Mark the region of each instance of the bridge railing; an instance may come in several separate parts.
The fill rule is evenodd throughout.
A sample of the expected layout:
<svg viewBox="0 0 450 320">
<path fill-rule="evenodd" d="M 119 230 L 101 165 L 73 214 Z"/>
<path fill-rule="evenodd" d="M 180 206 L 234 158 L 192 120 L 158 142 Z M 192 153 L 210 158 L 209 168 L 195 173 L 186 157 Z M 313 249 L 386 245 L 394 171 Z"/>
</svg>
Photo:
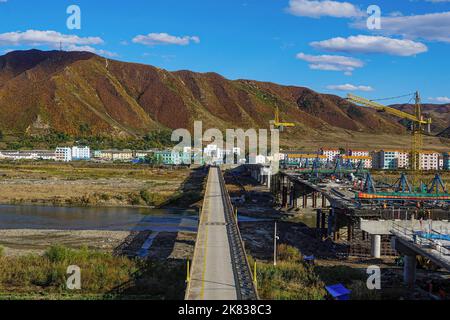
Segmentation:
<svg viewBox="0 0 450 320">
<path fill-rule="evenodd" d="M 391 231 L 394 235 L 399 236 L 408 241 L 425 249 L 431 249 L 438 252 L 440 256 L 441 254 L 446 256 L 450 255 L 450 250 L 443 245 L 441 241 L 420 236 L 413 228 L 409 228 L 398 224 L 393 221 L 392 231 Z M 434 232 L 430 229 L 430 234 Z M 441 240 L 444 241 L 446 240 Z"/>
<path fill-rule="evenodd" d="M 192 261 L 188 266 L 188 271 L 187 269 L 188 274 L 187 285 L 185 293 L 185 300 L 188 300 L 189 298 L 190 293 L 191 289 L 191 280 L 193 279 L 194 267 L 193 268 L 194 261 L 196 261 L 199 254 L 199 249 L 197 245 L 200 241 L 200 226 L 202 222 L 203 221 L 201 221 L 204 216 L 203 209 L 204 211 L 206 201 L 206 197 L 205 197 L 204 197 L 202 206 L 201 207 L 199 211 L 198 222 L 198 226 L 199 226 L 196 238 L 193 257 L 192 256 Z M 207 182 L 207 184 L 210 179 L 210 170 L 208 173 Z M 205 196 L 206 196 L 206 190 L 205 192 Z"/>
<path fill-rule="evenodd" d="M 255 283 L 253 282 L 251 268 L 248 261 L 244 243 L 238 225 L 238 218 L 236 214 L 229 195 L 223 175 L 219 168 L 219 180 L 224 202 L 224 207 L 226 215 L 227 227 L 230 238 L 230 244 L 232 256 L 232 262 L 234 267 L 236 284 L 238 288 L 238 298 L 241 300 L 258 300 L 259 298 Z"/>
</svg>

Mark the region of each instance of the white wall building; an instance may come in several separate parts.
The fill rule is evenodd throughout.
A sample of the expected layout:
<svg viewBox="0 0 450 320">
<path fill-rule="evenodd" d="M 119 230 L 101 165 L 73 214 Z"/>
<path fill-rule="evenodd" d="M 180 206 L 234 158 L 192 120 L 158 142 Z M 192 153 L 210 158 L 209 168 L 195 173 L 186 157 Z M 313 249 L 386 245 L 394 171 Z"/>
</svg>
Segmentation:
<svg viewBox="0 0 450 320">
<path fill-rule="evenodd" d="M 72 147 L 72 160 L 90 160 L 91 156 L 90 148 L 88 147 L 79 147 L 76 146 Z"/>
<path fill-rule="evenodd" d="M 429 171 L 430 170 L 438 170 L 439 168 L 439 153 L 431 151 L 423 151 L 425 152 L 421 153 L 419 158 L 420 160 L 420 166 L 421 170 Z"/>
<path fill-rule="evenodd" d="M 336 160 L 337 158 L 341 153 L 342 152 L 338 149 L 330 149 L 324 148 L 320 150 L 321 155 L 322 155 L 326 156 L 329 161 L 332 162 Z"/>
<path fill-rule="evenodd" d="M 68 162 L 72 161 L 72 148 L 68 147 L 58 147 L 55 152 L 55 157 L 56 161 L 59 161 Z"/>
</svg>

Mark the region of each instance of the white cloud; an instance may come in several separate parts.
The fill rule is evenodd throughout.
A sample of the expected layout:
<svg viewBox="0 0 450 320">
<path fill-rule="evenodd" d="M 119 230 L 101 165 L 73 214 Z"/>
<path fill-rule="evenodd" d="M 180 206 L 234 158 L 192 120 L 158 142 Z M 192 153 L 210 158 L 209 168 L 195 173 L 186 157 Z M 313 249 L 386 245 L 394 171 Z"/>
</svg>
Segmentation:
<svg viewBox="0 0 450 320">
<path fill-rule="evenodd" d="M 138 35 L 132 40 L 134 43 L 138 43 L 151 46 L 158 45 L 181 45 L 183 46 L 188 45 L 192 42 L 196 43 L 200 43 L 200 38 L 197 36 L 187 36 L 179 37 L 167 34 L 168 33 L 151 33 L 147 35 Z"/>
<path fill-rule="evenodd" d="M 339 37 L 317 42 L 313 42 L 310 44 L 313 48 L 334 52 L 357 53 L 370 54 L 377 53 L 394 55 L 399 56 L 410 56 L 426 52 L 428 51 L 427 46 L 422 43 L 409 40 L 396 39 L 380 36 L 374 36 L 358 35 L 345 38 Z"/>
<path fill-rule="evenodd" d="M 354 70 L 358 68 L 362 68 L 364 65 L 363 61 L 358 59 L 344 56 L 332 55 L 308 55 L 303 53 L 299 53 L 296 57 L 297 59 L 305 61 L 309 63 L 309 67 L 314 70 L 337 71 L 344 71 L 346 75 L 350 75 Z"/>
<path fill-rule="evenodd" d="M 348 2 L 342 2 L 326 0 L 290 0 L 288 9 L 286 10 L 290 13 L 297 16 L 302 16 L 315 18 L 319 18 L 323 16 L 335 17 L 340 18 L 350 18 L 364 16 L 365 14 L 358 8 L 352 4 Z"/>
<path fill-rule="evenodd" d="M 75 35 L 68 35 L 53 31 L 28 30 L 24 32 L 19 31 L 0 34 L 0 46 L 13 46 L 26 45 L 35 46 L 48 45 L 54 47 L 58 47 L 60 43 L 68 45 L 94 45 L 103 44 L 104 42 L 101 38 L 97 37 L 79 37 Z"/>
<path fill-rule="evenodd" d="M 117 54 L 106 50 L 94 48 L 93 45 L 99 45 L 105 43 L 100 37 L 81 37 L 74 35 L 68 35 L 53 31 L 28 30 L 24 32 L 16 31 L 18 32 L 11 32 L 0 34 L 0 46 L 48 46 L 52 48 L 59 48 L 62 44 L 63 49 L 69 51 L 86 51 L 101 55 L 112 57 L 118 56 Z"/>
<path fill-rule="evenodd" d="M 373 88 L 369 86 L 365 86 L 359 85 L 360 86 L 349 84 L 344 84 L 342 85 L 331 85 L 327 86 L 327 89 L 341 91 L 362 91 L 367 92 L 375 90 Z"/>
<path fill-rule="evenodd" d="M 441 103 L 450 103 L 450 98 L 446 96 L 444 96 L 442 97 L 431 98 L 430 96 L 429 100 L 434 102 Z"/>
<path fill-rule="evenodd" d="M 84 46 L 70 45 L 67 47 L 63 48 L 64 50 L 71 51 L 85 51 L 94 53 L 98 55 L 112 57 L 118 57 L 118 54 L 116 53 L 101 49 L 97 49 L 91 46 Z"/>
<path fill-rule="evenodd" d="M 444 12 L 438 13 L 420 15 L 402 16 L 382 17 L 381 24 L 382 29 L 376 31 L 386 35 L 400 35 L 408 39 L 421 39 L 433 41 L 450 42 L 450 12 Z M 352 24 L 352 26 L 361 29 L 366 29 L 366 21 L 359 21 Z"/>
</svg>

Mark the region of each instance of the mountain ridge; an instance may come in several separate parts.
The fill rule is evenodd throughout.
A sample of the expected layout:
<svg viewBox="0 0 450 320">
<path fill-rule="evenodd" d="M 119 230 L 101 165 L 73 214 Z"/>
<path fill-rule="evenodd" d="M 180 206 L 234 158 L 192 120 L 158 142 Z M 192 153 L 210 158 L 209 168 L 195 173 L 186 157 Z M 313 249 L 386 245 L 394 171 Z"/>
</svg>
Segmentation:
<svg viewBox="0 0 450 320">
<path fill-rule="evenodd" d="M 142 136 L 152 130 L 184 128 L 192 130 L 194 120 L 202 120 L 205 128 L 214 127 L 223 130 L 227 128 L 268 128 L 276 107 L 280 108 L 282 119 L 298 125 L 291 132 L 293 137 L 318 136 L 325 132 L 351 136 L 359 133 L 404 135 L 407 131 L 402 125 L 388 116 L 353 104 L 335 95 L 321 94 L 304 87 L 279 85 L 275 83 L 241 79 L 229 80 L 214 72 L 200 73 L 184 70 L 172 72 L 149 65 L 106 59 L 89 52 L 70 52 L 30 50 L 12 52 L 0 57 L 0 111 L 5 116 L 0 119 L 0 130 L 7 133 L 24 134 L 43 134 L 50 130 L 71 134 L 107 135 L 121 138 Z"/>
</svg>

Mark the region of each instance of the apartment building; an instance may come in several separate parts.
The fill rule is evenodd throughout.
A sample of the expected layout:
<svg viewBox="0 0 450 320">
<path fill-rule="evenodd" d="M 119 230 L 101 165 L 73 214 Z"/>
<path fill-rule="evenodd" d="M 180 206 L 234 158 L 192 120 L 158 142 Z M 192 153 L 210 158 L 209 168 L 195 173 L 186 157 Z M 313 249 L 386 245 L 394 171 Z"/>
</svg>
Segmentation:
<svg viewBox="0 0 450 320">
<path fill-rule="evenodd" d="M 312 166 L 314 162 L 318 159 L 322 164 L 324 164 L 328 161 L 328 157 L 325 155 L 319 154 L 312 152 L 286 152 L 284 158 L 284 162 L 289 165 L 299 165 L 306 166 L 304 165 Z"/>
<path fill-rule="evenodd" d="M 370 155 L 370 151 L 368 150 L 358 150 L 350 149 L 352 150 L 348 150 L 347 154 L 348 156 L 359 157 L 369 157 Z"/>
<path fill-rule="evenodd" d="M 28 151 L 0 151 L 0 159 L 7 160 L 47 160 L 52 161 L 56 160 L 56 155 L 54 151 L 42 150 L 32 150 Z"/>
<path fill-rule="evenodd" d="M 368 169 L 374 168 L 373 167 L 373 160 L 371 156 L 369 155 L 359 155 L 355 156 L 351 155 L 345 155 L 341 157 L 344 163 L 348 162 L 349 161 L 352 163 L 353 167 L 357 167 L 362 161 L 363 167 L 363 168 Z"/>
<path fill-rule="evenodd" d="M 439 158 L 440 154 L 438 152 L 430 151 L 424 151 L 420 154 L 419 158 L 421 171 L 422 170 L 427 171 L 434 170 L 438 170 L 439 168 Z"/>
<path fill-rule="evenodd" d="M 90 160 L 91 158 L 91 151 L 89 147 L 81 147 L 76 146 L 72 147 L 72 160 Z"/>
<path fill-rule="evenodd" d="M 320 150 L 320 154 L 326 156 L 329 162 L 334 162 L 339 155 L 340 157 L 341 151 L 340 149 L 335 149 L 323 148 Z"/>
<path fill-rule="evenodd" d="M 72 148 L 68 147 L 57 147 L 55 153 L 55 160 L 58 161 L 64 162 L 68 162 L 72 161 Z"/>
<path fill-rule="evenodd" d="M 400 150 L 383 150 L 376 152 L 375 158 L 376 159 L 374 168 L 385 170 L 405 169 L 409 167 L 409 152 Z"/>
<path fill-rule="evenodd" d="M 450 170 L 450 154 L 446 152 L 447 153 L 443 153 L 443 170 Z"/>
</svg>

